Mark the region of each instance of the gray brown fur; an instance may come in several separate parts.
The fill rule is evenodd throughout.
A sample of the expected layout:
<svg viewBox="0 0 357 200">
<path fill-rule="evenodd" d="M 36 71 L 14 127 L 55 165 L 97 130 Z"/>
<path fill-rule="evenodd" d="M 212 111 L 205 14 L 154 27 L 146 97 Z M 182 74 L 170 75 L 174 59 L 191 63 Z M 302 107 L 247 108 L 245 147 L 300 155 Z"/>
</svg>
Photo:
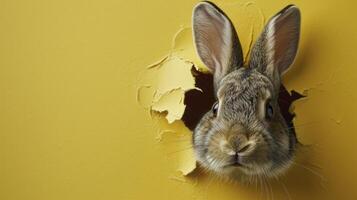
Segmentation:
<svg viewBox="0 0 357 200">
<path fill-rule="evenodd" d="M 271 177 L 279 175 L 289 167 L 293 159 L 296 145 L 291 133 L 281 113 L 277 102 L 280 83 L 280 76 L 282 72 L 278 66 L 272 65 L 273 69 L 268 69 L 269 61 L 269 53 L 266 49 L 268 41 L 273 43 L 280 38 L 268 38 L 268 24 L 253 47 L 249 63 L 247 67 L 239 66 L 243 63 L 239 40 L 234 38 L 236 34 L 234 29 L 233 38 L 231 44 L 226 44 L 221 47 L 226 48 L 230 45 L 232 54 L 228 55 L 230 62 L 222 71 L 227 72 L 215 77 L 215 88 L 218 105 L 218 110 L 216 115 L 211 111 L 205 114 L 195 129 L 193 135 L 193 145 L 197 160 L 203 167 L 216 173 L 232 178 L 239 178 L 243 180 L 251 176 Z M 288 6 L 276 15 L 287 18 L 287 23 L 291 23 L 295 30 L 299 30 L 300 22 L 300 12 L 295 6 Z M 201 32 L 209 29 L 200 30 L 200 27 L 195 26 L 195 20 L 203 20 L 195 18 L 196 12 L 218 8 L 211 3 L 203 2 L 197 5 L 194 12 L 194 36 L 199 39 L 201 34 L 210 34 Z M 266 105 L 269 100 L 274 112 L 272 116 L 268 121 L 266 117 Z M 296 53 L 296 49 L 288 49 L 297 47 L 297 43 L 286 47 L 287 51 Z M 201 56 L 202 62 L 211 64 L 215 62 L 205 62 L 205 59 L 214 59 L 215 54 L 211 56 L 214 58 Z M 283 58 L 291 63 L 296 54 Z M 205 50 L 198 48 L 199 55 L 207 55 L 207 52 L 199 52 Z M 208 66 L 214 74 L 215 66 Z M 283 66 L 284 71 L 289 66 Z M 294 33 L 292 37 L 300 35 Z M 217 10 L 225 15 L 222 10 Z M 288 15 L 299 17 L 292 18 Z M 219 51 L 217 54 L 222 57 Z M 224 30 L 229 30 L 226 26 Z M 281 45 L 278 40 L 277 45 Z M 227 23 L 221 25 L 227 26 Z"/>
</svg>

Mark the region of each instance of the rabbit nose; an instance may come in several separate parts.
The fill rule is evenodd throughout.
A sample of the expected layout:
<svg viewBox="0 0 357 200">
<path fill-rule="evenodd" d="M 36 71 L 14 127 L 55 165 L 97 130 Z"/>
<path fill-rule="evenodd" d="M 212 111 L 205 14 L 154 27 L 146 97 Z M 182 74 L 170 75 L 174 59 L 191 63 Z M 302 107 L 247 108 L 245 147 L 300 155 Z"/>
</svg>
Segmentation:
<svg viewBox="0 0 357 200">
<path fill-rule="evenodd" d="M 237 166 L 241 166 L 242 165 L 241 162 L 241 158 L 239 154 L 237 152 L 236 154 L 231 157 L 233 157 L 232 161 L 233 161 L 232 165 Z"/>
<path fill-rule="evenodd" d="M 228 142 L 232 147 L 237 152 L 243 148 L 248 141 L 246 140 L 248 140 L 246 136 L 242 134 L 237 134 L 233 135 L 228 138 Z"/>
<path fill-rule="evenodd" d="M 240 156 L 245 155 L 252 150 L 254 146 L 253 144 L 254 142 L 248 140 L 246 137 L 242 136 L 234 136 L 232 137 L 231 137 L 226 140 L 222 140 L 220 143 L 220 149 L 222 152 L 231 156 L 235 155 L 239 155 Z"/>
<path fill-rule="evenodd" d="M 225 141 L 222 141 L 220 145 L 220 148 L 223 153 L 233 156 L 234 155 L 242 155 L 248 150 L 251 148 L 251 144 L 247 143 L 246 144 L 242 146 L 240 145 L 234 146 Z"/>
<path fill-rule="evenodd" d="M 247 144 L 242 145 L 237 152 L 239 154 L 243 154 L 249 150 L 251 148 L 251 144 L 249 143 L 245 143 Z"/>
<path fill-rule="evenodd" d="M 225 153 L 226 154 L 231 155 L 231 156 L 236 154 L 237 153 L 235 149 L 225 140 L 222 140 L 220 143 L 220 148 L 221 152 Z"/>
</svg>

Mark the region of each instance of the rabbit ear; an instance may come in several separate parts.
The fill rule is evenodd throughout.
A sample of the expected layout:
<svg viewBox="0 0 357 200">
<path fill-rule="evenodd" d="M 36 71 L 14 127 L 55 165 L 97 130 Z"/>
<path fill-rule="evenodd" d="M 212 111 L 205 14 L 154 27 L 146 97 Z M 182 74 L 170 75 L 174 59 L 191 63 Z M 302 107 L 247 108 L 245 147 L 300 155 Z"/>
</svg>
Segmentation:
<svg viewBox="0 0 357 200">
<path fill-rule="evenodd" d="M 262 33 L 255 44 L 252 50 L 249 66 L 254 68 L 258 68 L 262 72 L 264 72 L 268 75 L 274 80 L 278 79 L 280 84 L 280 77 L 289 67 L 292 63 L 296 55 L 297 51 L 300 33 L 300 12 L 298 8 L 293 5 L 289 5 L 283 9 L 269 20 Z"/>
<path fill-rule="evenodd" d="M 203 63 L 205 64 L 214 75 L 215 81 L 215 85 L 228 73 L 237 68 L 243 66 L 243 58 L 241 46 L 236 32 L 230 20 L 220 9 L 210 2 L 201 2 L 194 8 L 193 15 L 193 32 L 194 40 L 198 54 Z"/>
</svg>

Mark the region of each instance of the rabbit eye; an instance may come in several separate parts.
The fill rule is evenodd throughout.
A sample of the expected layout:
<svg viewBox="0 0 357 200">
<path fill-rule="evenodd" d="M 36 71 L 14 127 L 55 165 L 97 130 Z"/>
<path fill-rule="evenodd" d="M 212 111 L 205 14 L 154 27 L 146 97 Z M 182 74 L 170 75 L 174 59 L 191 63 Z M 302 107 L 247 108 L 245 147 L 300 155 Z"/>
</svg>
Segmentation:
<svg viewBox="0 0 357 200">
<path fill-rule="evenodd" d="M 215 116 L 217 115 L 218 107 L 219 103 L 218 105 L 218 102 L 215 102 L 212 107 L 212 111 Z"/>
<path fill-rule="evenodd" d="M 274 112 L 273 108 L 270 101 L 267 101 L 265 111 L 265 115 L 266 119 L 271 120 L 273 118 Z"/>
</svg>

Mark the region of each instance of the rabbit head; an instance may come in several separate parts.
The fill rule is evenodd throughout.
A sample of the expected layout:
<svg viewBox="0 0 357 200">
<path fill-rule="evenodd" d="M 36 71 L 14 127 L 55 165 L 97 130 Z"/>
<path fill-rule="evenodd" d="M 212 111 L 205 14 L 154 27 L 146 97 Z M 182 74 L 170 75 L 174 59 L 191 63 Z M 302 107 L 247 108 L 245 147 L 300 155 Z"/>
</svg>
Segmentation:
<svg viewBox="0 0 357 200">
<path fill-rule="evenodd" d="M 193 145 L 197 160 L 203 167 L 214 172 L 231 177 L 268 176 L 275 176 L 281 173 L 291 165 L 297 142 L 295 136 L 290 130 L 279 109 L 278 100 L 281 77 L 288 69 L 296 56 L 300 32 L 300 11 L 296 6 L 290 5 L 281 10 L 268 21 L 261 34 L 253 46 L 247 66 L 244 66 L 242 50 L 237 34 L 230 20 L 225 13 L 212 3 L 208 2 L 201 2 L 193 10 L 193 29 L 194 41 L 198 55 L 214 76 L 214 88 L 217 100 L 210 111 L 203 116 L 193 133 Z"/>
</svg>

